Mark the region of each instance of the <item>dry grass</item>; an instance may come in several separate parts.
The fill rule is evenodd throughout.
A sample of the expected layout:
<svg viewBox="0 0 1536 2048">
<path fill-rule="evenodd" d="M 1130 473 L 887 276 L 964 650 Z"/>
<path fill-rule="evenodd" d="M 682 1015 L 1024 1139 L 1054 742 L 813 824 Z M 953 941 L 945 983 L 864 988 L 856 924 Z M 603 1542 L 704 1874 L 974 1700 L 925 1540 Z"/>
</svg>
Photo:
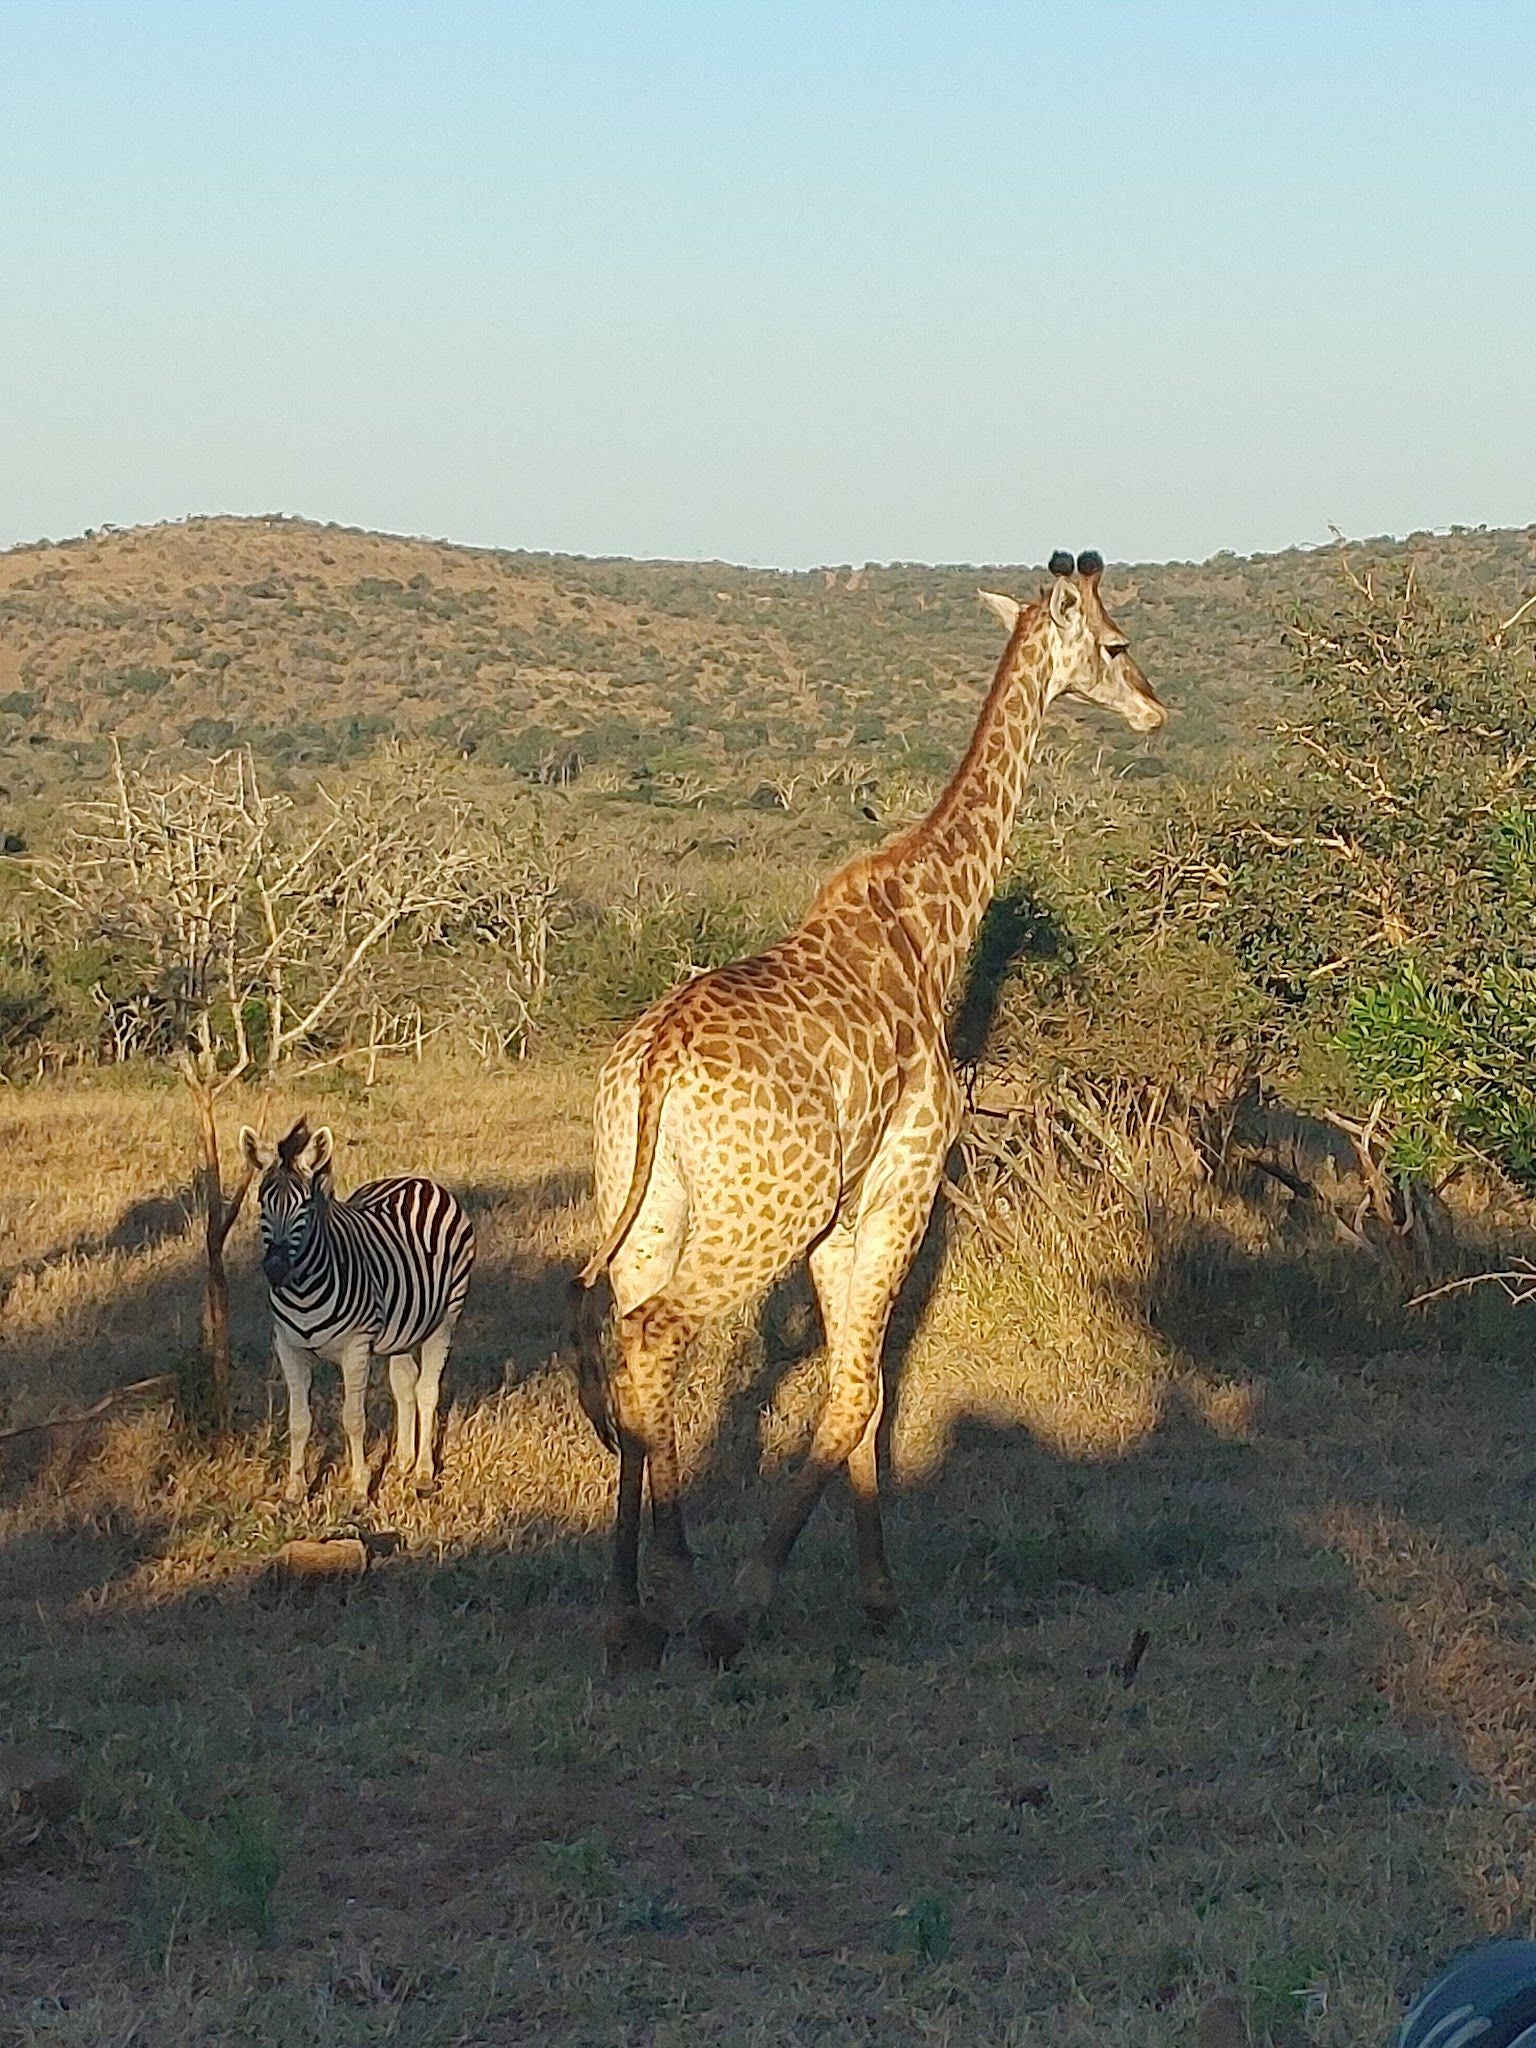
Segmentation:
<svg viewBox="0 0 1536 2048">
<path fill-rule="evenodd" d="M 236 1299 L 245 1366 L 239 1430 L 214 1452 L 180 1442 L 158 1408 L 22 1446 L 0 1470 L 0 1699 L 9 1733 L 79 1789 L 76 1810 L 46 1812 L 0 1778 L 0 2044 L 134 2043 L 687 2044 L 1188 2043 L 1205 2002 L 1235 1989 L 1260 2036 L 1340 2045 L 1385 2039 L 1399 1997 L 1457 1940 L 1530 1922 L 1536 1602 L 1530 1574 L 1531 1403 L 1515 1311 L 1480 1300 L 1410 1341 L 1359 1281 L 1232 1202 L 1151 1231 L 1132 1204 L 1062 1209 L 1004 1257 L 962 1237 L 928 1266 L 895 1343 L 893 1555 L 909 1607 L 900 1632 L 876 1644 L 857 1618 L 842 1511 L 817 1517 L 765 1636 L 724 1676 L 679 1653 L 656 1681 L 601 1680 L 595 1626 L 612 1476 L 552 1361 L 561 1281 L 583 1245 L 588 1071 L 579 1061 L 485 1076 L 442 1072 L 227 1106 L 232 1126 L 318 1108 L 337 1129 L 343 1182 L 410 1163 L 471 1191 L 480 1267 L 455 1360 L 442 1494 L 423 1504 L 382 1483 L 373 1519 L 405 1540 L 354 1586 L 277 1594 L 255 1568 L 288 1537 L 330 1527 L 339 1503 L 324 1489 L 302 1514 L 272 1505 L 282 1451 L 245 1224 Z M 3 1420 L 27 1420 L 175 1362 L 195 1328 L 195 1258 L 174 1210 L 188 1145 L 175 1091 L 84 1081 L 7 1096 L 0 1264 L 7 1276 Z M 761 1515 L 751 1476 L 798 1445 L 817 1382 L 802 1293 L 792 1290 L 706 1348 L 686 1413 L 703 1569 L 718 1584 Z M 1137 1630 L 1151 1639 L 1131 1685 L 1121 1669 Z"/>
</svg>

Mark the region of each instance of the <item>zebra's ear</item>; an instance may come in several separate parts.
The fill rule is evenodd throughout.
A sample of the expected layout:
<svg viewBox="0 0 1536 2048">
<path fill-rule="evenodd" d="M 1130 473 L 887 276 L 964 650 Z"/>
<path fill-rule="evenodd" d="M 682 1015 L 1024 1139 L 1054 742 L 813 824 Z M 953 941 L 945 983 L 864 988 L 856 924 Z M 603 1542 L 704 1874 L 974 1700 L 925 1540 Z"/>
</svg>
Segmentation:
<svg viewBox="0 0 1536 2048">
<path fill-rule="evenodd" d="M 332 1167 L 334 1149 L 332 1132 L 329 1127 L 322 1126 L 315 1131 L 311 1139 L 307 1167 L 312 1179 L 327 1171 Z"/>
<path fill-rule="evenodd" d="M 239 1146 L 242 1157 L 249 1170 L 253 1173 L 262 1171 L 266 1163 L 263 1157 L 259 1137 L 255 1130 L 247 1125 L 242 1125 L 239 1134 Z"/>
</svg>

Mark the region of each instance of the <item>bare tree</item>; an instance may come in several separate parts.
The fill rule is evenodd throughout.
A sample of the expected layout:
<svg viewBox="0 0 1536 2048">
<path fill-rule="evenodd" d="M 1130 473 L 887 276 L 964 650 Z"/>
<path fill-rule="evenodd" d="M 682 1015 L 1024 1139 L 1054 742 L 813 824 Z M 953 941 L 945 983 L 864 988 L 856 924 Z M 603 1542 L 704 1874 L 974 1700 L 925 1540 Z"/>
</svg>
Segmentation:
<svg viewBox="0 0 1536 2048">
<path fill-rule="evenodd" d="M 430 768 L 397 756 L 384 779 L 336 796 L 321 790 L 311 813 L 264 789 L 248 750 L 223 753 L 199 769 L 162 774 L 126 765 L 114 743 L 111 794 L 76 805 L 62 851 L 40 870 L 39 881 L 76 936 L 109 949 L 115 973 L 95 991 L 114 1042 L 173 1058 L 191 1097 L 197 1127 L 206 1257 L 203 1321 L 207 1411 L 221 1423 L 228 1415 L 230 1367 L 229 1302 L 223 1250 L 249 1190 L 248 1170 L 225 1192 L 215 1110 L 223 1091 L 254 1069 L 270 1075 L 288 1058 L 315 1052 L 320 1033 L 340 1027 L 354 1002 L 373 1019 L 372 1044 L 399 1038 L 395 1015 L 384 1018 L 368 976 L 393 941 L 408 936 L 414 950 L 444 948 L 466 935 L 502 950 L 498 969 L 518 991 L 526 1020 L 543 988 L 552 877 L 476 823 Z"/>
</svg>

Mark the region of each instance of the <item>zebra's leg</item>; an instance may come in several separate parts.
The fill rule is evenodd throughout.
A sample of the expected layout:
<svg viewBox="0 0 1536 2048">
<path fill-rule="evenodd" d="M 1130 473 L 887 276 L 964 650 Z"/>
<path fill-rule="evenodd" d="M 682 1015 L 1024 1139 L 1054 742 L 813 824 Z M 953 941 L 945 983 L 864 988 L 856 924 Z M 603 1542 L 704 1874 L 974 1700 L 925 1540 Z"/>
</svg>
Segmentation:
<svg viewBox="0 0 1536 2048">
<path fill-rule="evenodd" d="M 452 1327 L 446 1322 L 423 1340 L 420 1350 L 420 1369 L 416 1387 L 416 1416 L 415 1487 L 419 1495 L 426 1496 L 435 1491 L 437 1484 L 435 1449 L 436 1420 L 443 1374 L 452 1338 Z"/>
<path fill-rule="evenodd" d="M 402 1475 L 409 1471 L 417 1455 L 417 1409 L 418 1369 L 416 1359 L 408 1353 L 391 1355 L 389 1362 L 389 1381 L 395 1409 L 395 1444 L 393 1462 L 395 1470 Z"/>
<path fill-rule="evenodd" d="M 366 1392 L 371 1355 L 368 1337 L 355 1335 L 346 1340 L 341 1351 L 340 1366 L 343 1388 L 342 1421 L 348 1454 L 350 1487 L 356 1505 L 366 1503 L 369 1491 L 369 1475 L 364 1446 Z"/>
<path fill-rule="evenodd" d="M 306 1460 L 312 1425 L 310 1398 L 313 1362 L 311 1352 L 279 1328 L 275 1336 L 275 1346 L 288 1395 L 288 1474 L 284 1497 L 293 1505 L 303 1501 L 307 1496 Z"/>
</svg>

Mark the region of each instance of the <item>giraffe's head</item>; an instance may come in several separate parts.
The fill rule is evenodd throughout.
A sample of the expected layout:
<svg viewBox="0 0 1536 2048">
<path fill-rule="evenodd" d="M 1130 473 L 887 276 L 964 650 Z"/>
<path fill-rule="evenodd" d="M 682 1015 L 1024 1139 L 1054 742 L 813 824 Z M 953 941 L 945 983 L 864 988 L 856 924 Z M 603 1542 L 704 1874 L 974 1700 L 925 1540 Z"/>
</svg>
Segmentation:
<svg viewBox="0 0 1536 2048">
<path fill-rule="evenodd" d="M 311 1135 L 306 1118 L 301 1117 L 278 1143 L 274 1153 L 266 1154 L 257 1133 L 249 1126 L 242 1127 L 239 1140 L 242 1156 L 250 1172 L 260 1174 L 258 1198 L 264 1274 L 271 1286 L 281 1286 L 308 1247 L 320 1209 L 330 1200 L 333 1144 L 330 1128 L 322 1127 Z"/>
<path fill-rule="evenodd" d="M 1026 609 L 1037 619 L 1049 665 L 1048 702 L 1064 694 L 1115 711 L 1137 732 L 1150 732 L 1162 726 L 1168 713 L 1131 654 L 1126 634 L 1105 610 L 1100 589 L 1104 560 L 1094 551 L 1076 557 L 1063 550 L 1051 555 L 1051 581 L 1037 605 Z M 983 590 L 981 600 L 1014 632 L 1026 610 L 1015 599 Z"/>
</svg>

